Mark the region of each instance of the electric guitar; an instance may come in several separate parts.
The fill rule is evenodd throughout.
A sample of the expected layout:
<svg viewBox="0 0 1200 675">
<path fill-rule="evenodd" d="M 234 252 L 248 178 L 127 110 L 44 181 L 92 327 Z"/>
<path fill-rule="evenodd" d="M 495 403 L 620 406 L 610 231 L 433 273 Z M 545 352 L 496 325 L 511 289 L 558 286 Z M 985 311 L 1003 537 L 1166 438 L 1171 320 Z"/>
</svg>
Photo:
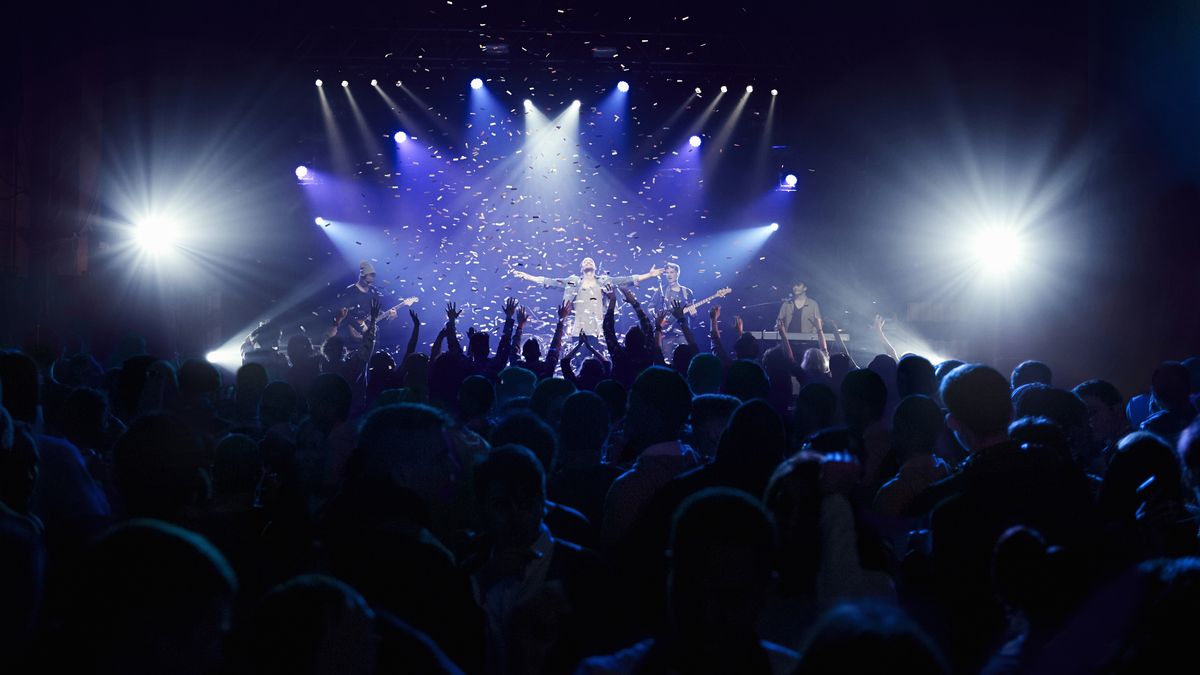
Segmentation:
<svg viewBox="0 0 1200 675">
<path fill-rule="evenodd" d="M 377 323 L 382 323 L 389 320 L 394 317 L 389 314 L 395 312 L 404 307 L 410 306 L 418 302 L 419 298 L 415 296 L 405 299 L 390 309 L 380 313 Z M 368 325 L 366 320 L 357 321 L 357 331 L 351 329 L 352 335 L 359 339 L 366 331 Z"/>
<path fill-rule="evenodd" d="M 699 307 L 713 300 L 726 296 L 732 292 L 731 287 L 726 287 L 719 290 L 715 293 L 707 297 L 693 303 L 684 308 L 684 313 L 695 316 Z"/>
</svg>

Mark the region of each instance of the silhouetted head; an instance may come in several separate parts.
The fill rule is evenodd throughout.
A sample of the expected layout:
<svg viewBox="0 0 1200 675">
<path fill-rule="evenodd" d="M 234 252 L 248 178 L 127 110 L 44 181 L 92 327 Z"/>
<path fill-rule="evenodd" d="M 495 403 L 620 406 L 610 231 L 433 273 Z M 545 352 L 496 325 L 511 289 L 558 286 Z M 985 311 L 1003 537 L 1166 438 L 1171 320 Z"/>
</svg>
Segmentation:
<svg viewBox="0 0 1200 675">
<path fill-rule="evenodd" d="M 598 383 L 606 377 L 604 365 L 598 360 L 594 358 L 588 358 L 582 363 L 577 379 L 578 389 L 592 391 Z"/>
<path fill-rule="evenodd" d="M 506 444 L 492 450 L 475 466 L 473 484 L 476 496 L 477 513 L 487 540 L 495 549 L 527 551 L 540 537 L 545 505 L 545 476 L 542 465 L 529 449 L 513 444 Z"/>
<path fill-rule="evenodd" d="M 710 353 L 701 353 L 695 355 L 688 364 L 687 381 L 694 395 L 699 396 L 705 394 L 717 394 L 721 389 L 723 370 L 719 357 Z"/>
<path fill-rule="evenodd" d="M 277 424 L 285 424 L 290 423 L 295 415 L 299 401 L 296 391 L 289 382 L 275 381 L 267 385 L 260 400 L 259 411 L 259 420 L 262 427 L 268 429 Z"/>
<path fill-rule="evenodd" d="M 848 427 L 860 433 L 869 425 L 882 419 L 884 414 L 887 402 L 887 390 L 882 377 L 872 370 L 859 369 L 848 372 L 841 384 L 840 398 L 845 421 Z"/>
<path fill-rule="evenodd" d="M 686 378 L 691 361 L 697 353 L 697 350 L 690 345 L 686 344 L 681 344 L 676 346 L 672 353 L 672 360 L 671 364 L 674 369 Z"/>
<path fill-rule="evenodd" d="M 516 398 L 528 398 L 532 396 L 537 383 L 537 374 L 525 368 L 509 366 L 499 372 L 499 384 L 496 388 L 497 403 L 503 403 Z"/>
<path fill-rule="evenodd" d="M 201 675 L 218 671 L 222 664 L 223 642 L 231 627 L 236 582 L 232 569 L 219 552 L 201 536 L 166 523 L 149 520 L 132 520 L 114 527 L 78 560 L 71 579 L 65 632 L 72 653 L 64 657 L 70 661 L 77 659 L 92 672 L 119 673 L 173 673 Z"/>
<path fill-rule="evenodd" d="M 761 495 L 772 473 L 787 453 L 787 434 L 779 415 L 770 404 L 760 398 L 742 404 L 734 413 L 720 439 L 714 463 L 731 478 L 736 486 L 752 494 Z"/>
<path fill-rule="evenodd" d="M 921 395 L 911 395 L 901 401 L 893 415 L 892 428 L 892 445 L 901 462 L 915 456 L 931 454 L 945 427 L 943 411 L 929 397 Z"/>
<path fill-rule="evenodd" d="M 932 399 L 936 396 L 937 380 L 934 367 L 929 360 L 917 355 L 909 354 L 901 358 L 896 369 L 896 392 L 898 397 L 902 399 L 912 395 L 922 395 Z"/>
<path fill-rule="evenodd" d="M 306 399 L 310 416 L 314 424 L 320 429 L 327 432 L 339 423 L 345 422 L 348 418 L 352 402 L 352 391 L 348 383 L 338 374 L 326 373 L 318 376 L 310 386 Z"/>
<path fill-rule="evenodd" d="M 1105 380 L 1093 379 L 1078 385 L 1071 391 L 1082 400 L 1087 409 L 1089 426 L 1092 433 L 1092 439 L 1099 444 L 1115 443 L 1124 433 L 1128 425 L 1124 410 L 1124 400 L 1115 386 Z"/>
<path fill-rule="evenodd" d="M 1033 360 L 1026 360 L 1015 367 L 1012 373 L 1010 381 L 1010 388 L 1014 390 L 1023 385 L 1033 383 L 1038 383 L 1048 385 L 1052 385 L 1052 373 L 1048 365 L 1042 362 Z"/>
<path fill-rule="evenodd" d="M 552 427 L 557 426 L 561 416 L 562 407 L 567 397 L 576 392 L 576 385 L 566 380 L 558 378 L 547 378 L 538 383 L 531 398 L 531 407 L 533 411 Z"/>
<path fill-rule="evenodd" d="M 757 500 L 744 492 L 725 488 L 709 488 L 687 498 L 675 513 L 669 539 L 670 570 L 668 580 L 669 616 L 673 627 L 686 642 L 699 645 L 727 643 L 731 639 L 744 639 L 755 635 L 755 625 L 768 597 L 774 574 L 775 534 L 771 519 Z"/>
<path fill-rule="evenodd" d="M 704 394 L 696 396 L 693 400 L 690 422 L 691 432 L 689 443 L 693 449 L 697 451 L 704 460 L 709 461 L 715 458 L 722 434 L 734 412 L 741 404 L 740 400 L 732 396 L 717 394 Z"/>
<path fill-rule="evenodd" d="M 345 360 L 347 348 L 344 341 L 341 337 L 334 335 L 326 339 L 322 345 L 321 352 L 323 357 L 330 363 L 340 363 Z"/>
<path fill-rule="evenodd" d="M 313 355 L 313 346 L 311 341 L 307 335 L 297 334 L 288 339 L 286 350 L 286 354 L 291 365 L 294 367 Z"/>
<path fill-rule="evenodd" d="M 958 367 L 945 376 L 940 387 L 940 396 L 949 413 L 947 424 L 969 451 L 979 450 L 987 439 L 1006 436 L 1008 425 L 1012 417 L 1009 383 L 1000 373 L 989 367 L 981 364 L 966 364 Z"/>
<path fill-rule="evenodd" d="M 175 521 L 208 498 L 210 490 L 209 469 L 212 459 L 205 447 L 203 439 L 178 417 L 164 413 L 156 413 L 137 418 L 118 440 L 113 451 L 113 478 L 128 517 L 151 517 Z"/>
<path fill-rule="evenodd" d="M 474 375 L 465 379 L 459 389 L 458 394 L 459 413 L 462 419 L 467 420 L 486 416 L 490 411 L 495 400 L 495 390 L 490 380 L 482 376 Z"/>
<path fill-rule="evenodd" d="M 468 349 L 470 356 L 476 360 L 482 360 L 487 359 L 490 353 L 490 336 L 488 332 L 475 331 L 470 334 L 469 339 Z"/>
<path fill-rule="evenodd" d="M 531 337 L 525 340 L 522 346 L 522 353 L 524 360 L 528 363 L 533 363 L 541 360 L 541 346 L 537 339 Z"/>
<path fill-rule="evenodd" d="M 332 577 L 312 574 L 295 577 L 270 591 L 263 599 L 259 608 L 252 642 L 257 673 L 264 675 L 317 675 L 321 673 L 344 673 L 348 675 L 365 675 L 375 672 L 380 639 L 374 625 L 375 615 L 361 594 L 345 583 Z"/>
<path fill-rule="evenodd" d="M 598 382 L 594 390 L 605 402 L 609 409 L 610 418 L 614 423 L 624 418 L 627 410 L 628 394 L 624 386 L 615 380 L 607 379 Z"/>
<path fill-rule="evenodd" d="M 624 337 L 624 346 L 627 351 L 634 353 L 642 353 L 645 349 L 645 334 L 639 326 L 632 326 L 626 333 Z"/>
<path fill-rule="evenodd" d="M 765 371 L 755 362 L 748 360 L 739 360 L 731 364 L 725 376 L 722 393 L 735 397 L 744 402 L 757 398 L 767 398 L 770 393 L 770 383 Z"/>
<path fill-rule="evenodd" d="M 1167 361 L 1159 365 L 1152 376 L 1151 392 L 1154 398 L 1165 410 L 1174 411 L 1189 410 L 1191 406 L 1190 399 L 1190 375 L 1185 367 L 1181 363 L 1173 361 Z"/>
<path fill-rule="evenodd" d="M 212 476 L 213 495 L 254 494 L 262 477 L 264 462 L 259 446 L 251 437 L 243 434 L 228 434 L 218 442 L 215 449 Z"/>
<path fill-rule="evenodd" d="M 213 398 L 219 393 L 221 386 L 221 377 L 220 372 L 213 364 L 201 359 L 188 359 L 179 367 L 178 378 L 180 393 L 188 398 Z"/>
<path fill-rule="evenodd" d="M 813 377 L 820 377 L 829 375 L 830 371 L 830 358 L 825 352 L 818 348 L 809 348 L 804 351 L 801 362 L 801 369 L 807 374 Z"/>
<path fill-rule="evenodd" d="M 540 461 L 544 474 L 553 475 L 557 467 L 557 458 L 558 441 L 553 429 L 538 416 L 529 412 L 515 412 L 501 421 L 491 433 L 489 440 L 493 447 L 508 445 L 516 445 L 528 449 Z"/>
<path fill-rule="evenodd" d="M 832 388 L 825 384 L 817 382 L 805 384 L 800 390 L 797 397 L 794 413 L 794 432 L 798 441 L 802 441 L 809 435 L 819 430 L 834 425 L 837 407 L 837 397 Z"/>
<path fill-rule="evenodd" d="M 811 629 L 801 653 L 801 659 L 793 675 L 810 675 L 830 673 L 870 673 L 893 672 L 936 674 L 949 672 L 948 666 L 932 641 L 899 607 L 880 603 L 841 604 L 825 613 Z"/>
<path fill-rule="evenodd" d="M 675 371 L 659 366 L 654 366 L 642 372 L 636 379 L 630 391 L 625 423 L 628 445 L 637 452 L 651 445 L 679 439 L 691 411 L 691 392 L 683 378 Z"/>
<path fill-rule="evenodd" d="M 1128 521 L 1136 517 L 1139 506 L 1153 495 L 1158 495 L 1166 501 L 1181 502 L 1183 497 L 1182 474 L 1179 458 L 1166 440 L 1149 432 L 1133 432 L 1120 441 L 1102 480 L 1098 503 L 1102 516 L 1109 521 L 1120 520 Z"/>
<path fill-rule="evenodd" d="M 564 464 L 592 465 L 601 463 L 602 458 L 601 453 L 609 432 L 610 416 L 608 406 L 601 397 L 590 391 L 579 391 L 569 396 L 564 403 L 558 432 L 559 446 Z"/>
<path fill-rule="evenodd" d="M 736 340 L 733 346 L 733 350 L 736 358 L 744 360 L 757 360 L 760 354 L 760 346 L 758 340 L 749 332 L 745 332 Z"/>
</svg>

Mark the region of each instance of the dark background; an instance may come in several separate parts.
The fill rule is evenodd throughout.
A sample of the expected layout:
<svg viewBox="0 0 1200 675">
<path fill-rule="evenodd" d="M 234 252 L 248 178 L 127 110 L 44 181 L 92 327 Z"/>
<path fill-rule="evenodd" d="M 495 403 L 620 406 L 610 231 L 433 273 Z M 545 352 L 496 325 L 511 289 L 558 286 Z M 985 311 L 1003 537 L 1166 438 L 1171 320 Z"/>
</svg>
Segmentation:
<svg viewBox="0 0 1200 675">
<path fill-rule="evenodd" d="M 294 286 L 297 273 L 350 283 L 336 266 L 297 269 L 297 261 L 323 244 L 297 225 L 303 207 L 286 175 L 312 155 L 306 144 L 322 127 L 312 108 L 311 79 L 376 76 L 403 79 L 436 107 L 461 101 L 463 72 L 493 77 L 612 82 L 620 71 L 608 61 L 591 58 L 589 44 L 603 39 L 621 48 L 626 79 L 661 89 L 664 110 L 677 106 L 679 79 L 781 90 L 770 165 L 804 168 L 793 221 L 773 238 L 771 262 L 751 271 L 773 281 L 803 273 L 827 312 L 845 310 L 860 321 L 875 309 L 904 320 L 910 304 L 946 300 L 950 321 L 921 326 L 925 334 L 962 345 L 953 355 L 994 360 L 1002 369 L 1031 356 L 1050 362 L 1061 386 L 1095 375 L 1113 380 L 1128 394 L 1146 386 L 1154 363 L 1200 353 L 1200 278 L 1194 262 L 1200 252 L 1200 6 L 1195 3 L 996 3 L 922 2 L 832 7 L 825 3 L 701 7 L 677 3 L 604 3 L 601 9 L 529 2 L 466 6 L 457 0 L 356 8 L 296 3 L 55 7 L 20 7 L 4 29 L 9 75 L 0 87 L 0 267 L 5 345 L 91 334 L 99 352 L 133 329 L 148 335 L 156 353 L 195 355 L 225 341 Z M 959 280 L 941 269 L 948 252 L 936 233 L 951 224 L 918 222 L 943 185 L 968 175 L 972 160 L 1039 189 L 1056 189 L 1053 212 L 1036 243 L 1036 266 L 990 294 L 957 294 Z M 221 203 L 230 216 L 207 224 L 224 255 L 203 280 L 167 274 L 151 280 L 133 275 L 116 251 L 121 235 L 104 185 L 120 171 L 125 184 L 184 183 L 197 176 L 139 176 L 131 158 L 152 159 L 159 151 L 190 157 L 209 151 L 221 159 L 201 165 L 207 199 Z M 752 174 L 744 159 L 723 164 L 707 189 L 732 203 L 745 193 L 738 182 Z M 508 58 L 482 58 L 477 45 L 502 38 L 514 46 Z M 757 139 L 758 129 L 749 123 L 740 132 Z"/>
</svg>

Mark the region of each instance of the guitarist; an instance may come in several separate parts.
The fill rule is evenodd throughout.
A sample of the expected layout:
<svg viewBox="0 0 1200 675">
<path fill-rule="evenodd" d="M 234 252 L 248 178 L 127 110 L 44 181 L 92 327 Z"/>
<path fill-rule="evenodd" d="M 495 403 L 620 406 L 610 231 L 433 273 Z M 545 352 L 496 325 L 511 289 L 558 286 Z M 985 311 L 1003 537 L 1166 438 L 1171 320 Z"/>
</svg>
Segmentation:
<svg viewBox="0 0 1200 675">
<path fill-rule="evenodd" d="M 656 315 L 660 316 L 671 311 L 673 304 L 677 301 L 686 307 L 694 302 L 694 295 L 693 290 L 680 284 L 681 267 L 676 263 L 668 262 L 664 267 L 665 284 L 660 276 L 659 288 L 655 289 L 649 302 L 650 307 Z M 662 335 L 662 347 L 664 356 L 669 362 L 676 347 L 687 342 L 677 324 L 671 323 L 668 327 L 664 327 Z"/>
<path fill-rule="evenodd" d="M 375 287 L 376 271 L 370 262 L 365 260 L 360 263 L 358 279 L 338 294 L 335 306 L 347 309 L 349 313 L 341 323 L 339 333 L 346 341 L 347 345 L 352 348 L 360 343 L 369 317 L 372 298 L 379 298 L 382 303 L 382 293 Z M 415 303 L 417 298 L 409 298 L 400 304 L 379 314 L 377 321 L 382 323 L 397 317 L 399 308 Z"/>
</svg>

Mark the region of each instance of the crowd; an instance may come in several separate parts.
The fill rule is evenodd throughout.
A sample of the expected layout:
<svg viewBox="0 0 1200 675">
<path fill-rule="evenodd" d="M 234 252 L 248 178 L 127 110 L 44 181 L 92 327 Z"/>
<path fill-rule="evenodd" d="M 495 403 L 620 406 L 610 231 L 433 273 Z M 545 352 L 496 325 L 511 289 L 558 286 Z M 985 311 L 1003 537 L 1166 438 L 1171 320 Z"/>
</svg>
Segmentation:
<svg viewBox="0 0 1200 675">
<path fill-rule="evenodd" d="M 552 345 L 521 339 L 527 313 L 509 300 L 500 338 L 469 328 L 463 345 L 453 304 L 430 354 L 417 351 L 416 331 L 399 363 L 374 345 L 376 307 L 360 345 L 333 335 L 318 346 L 298 335 L 272 361 L 248 360 L 228 385 L 212 363 L 157 359 L 132 338 L 108 361 L 33 344 L 0 353 L 0 670 L 7 672 L 342 674 L 373 673 L 898 673 L 1161 672 L 1195 658 L 1189 641 L 1200 604 L 1197 488 L 1200 483 L 1199 358 L 1160 364 L 1148 392 L 1128 398 L 1102 379 L 1063 389 L 1043 362 L 1025 361 L 1007 377 L 987 365 L 882 354 L 860 369 L 844 351 L 765 349 L 736 322 L 731 342 L 714 307 L 703 347 L 680 309 L 649 317 L 631 292 L 624 295 L 639 324 L 617 337 L 614 292 L 606 300 L 603 346 L 586 336 L 563 336 L 571 306 L 560 307 Z M 662 331 L 675 321 L 688 338 L 666 363 L 659 347 Z"/>
</svg>

